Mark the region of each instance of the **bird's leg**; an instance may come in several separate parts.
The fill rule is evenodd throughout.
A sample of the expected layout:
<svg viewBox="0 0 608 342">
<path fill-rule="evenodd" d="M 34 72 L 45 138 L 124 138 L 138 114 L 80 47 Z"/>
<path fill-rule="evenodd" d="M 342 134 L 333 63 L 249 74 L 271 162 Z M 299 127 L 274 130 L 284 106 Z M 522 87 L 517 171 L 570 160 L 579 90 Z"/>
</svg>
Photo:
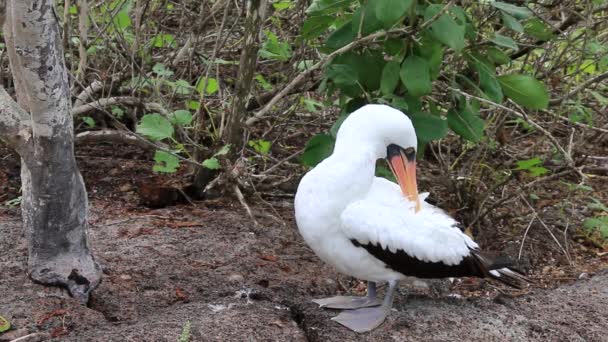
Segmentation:
<svg viewBox="0 0 608 342">
<path fill-rule="evenodd" d="M 354 310 L 344 311 L 332 319 L 350 329 L 356 332 L 361 333 L 370 331 L 376 328 L 382 324 L 388 315 L 392 307 L 395 292 L 398 282 L 396 281 L 389 281 L 389 286 L 383 302 L 381 306 L 373 307 L 367 307 Z"/>
<path fill-rule="evenodd" d="M 351 296 L 337 296 L 328 298 L 313 300 L 313 302 L 324 308 L 338 309 L 349 310 L 369 307 L 378 306 L 382 303 L 377 299 L 376 294 L 376 283 L 368 280 L 367 296 L 363 297 Z"/>
</svg>

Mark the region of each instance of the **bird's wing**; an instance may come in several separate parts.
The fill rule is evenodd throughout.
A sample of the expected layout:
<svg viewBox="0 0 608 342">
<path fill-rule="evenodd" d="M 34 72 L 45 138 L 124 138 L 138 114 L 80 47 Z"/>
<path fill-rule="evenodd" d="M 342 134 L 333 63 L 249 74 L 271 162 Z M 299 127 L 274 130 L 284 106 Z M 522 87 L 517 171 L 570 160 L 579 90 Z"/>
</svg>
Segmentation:
<svg viewBox="0 0 608 342">
<path fill-rule="evenodd" d="M 357 246 L 365 247 L 372 254 L 382 259 L 405 258 L 412 258 L 414 262 L 431 264 L 436 263 L 446 266 L 452 266 L 461 264 L 464 258 L 469 257 L 471 250 L 478 247 L 474 241 L 456 227 L 457 222 L 446 214 L 442 210 L 425 202 L 420 211 L 415 213 L 414 204 L 405 198 L 396 184 L 380 178 L 376 178 L 370 192 L 366 198 L 354 202 L 347 206 L 341 215 L 341 231 Z M 383 260 L 388 265 L 390 260 Z"/>
</svg>

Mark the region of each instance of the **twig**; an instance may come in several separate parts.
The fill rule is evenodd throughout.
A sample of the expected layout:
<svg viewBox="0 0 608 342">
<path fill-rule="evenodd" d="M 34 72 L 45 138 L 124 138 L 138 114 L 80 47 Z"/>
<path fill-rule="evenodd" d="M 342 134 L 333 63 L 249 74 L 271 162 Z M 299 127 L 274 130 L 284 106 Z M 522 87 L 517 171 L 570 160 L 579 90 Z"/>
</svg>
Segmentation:
<svg viewBox="0 0 608 342">
<path fill-rule="evenodd" d="M 531 226 L 535 219 L 537 218 L 535 214 L 534 214 L 527 227 L 524 233 L 520 246 L 518 256 L 518 260 L 522 259 L 521 258 L 522 253 L 524 244 L 528 233 Z"/>
<path fill-rule="evenodd" d="M 570 154 L 566 151 L 552 134 L 547 130 L 540 125 L 529 118 L 528 115 L 519 112 L 515 110 L 487 99 L 472 95 L 461 90 L 453 87 L 447 87 L 451 90 L 459 94 L 499 108 L 504 110 L 522 119 L 545 135 L 552 143 L 563 155 L 569 167 L 573 168 L 581 178 L 581 179 L 585 179 L 585 177 L 580 170 L 575 167 L 575 164 Z"/>
<path fill-rule="evenodd" d="M 551 230 L 544 222 L 540 217 L 536 211 L 520 192 L 519 196 L 534 214 L 541 224 L 547 231 L 562 251 L 566 257 L 570 265 L 571 263 L 572 265 L 572 261 L 570 256 L 567 250 L 564 249 L 559 241 L 555 236 Z"/>
<path fill-rule="evenodd" d="M 259 227 L 259 224 L 255 218 L 250 208 L 246 202 L 244 197 L 240 189 L 236 183 L 233 188 L 234 191 L 237 197 L 237 198 L 248 214 L 252 220 L 256 228 Z"/>
<path fill-rule="evenodd" d="M 92 99 L 92 95 L 97 92 L 103 89 L 104 87 L 104 83 L 98 80 L 97 80 L 93 82 L 92 82 L 89 86 L 82 90 L 82 92 L 76 96 L 76 98 L 73 104 L 73 108 L 79 107 L 80 106 L 84 104 L 85 100 L 90 99 Z"/>
<path fill-rule="evenodd" d="M 571 91 L 569 92 L 561 98 L 553 99 L 551 99 L 549 103 L 553 105 L 556 104 L 561 103 L 585 89 L 591 84 L 603 81 L 604 79 L 608 79 L 608 72 L 604 72 L 604 73 L 596 76 L 587 80 Z"/>
<path fill-rule="evenodd" d="M 88 14 L 88 0 L 78 0 L 79 9 L 78 26 L 80 39 L 79 40 L 79 62 L 77 72 L 78 77 L 82 80 L 84 80 L 86 68 L 87 68 L 87 51 L 86 46 L 88 38 L 88 26 L 87 22 Z"/>
<path fill-rule="evenodd" d="M 136 106 L 137 105 L 143 105 L 147 109 L 153 111 L 159 112 L 164 115 L 168 114 L 168 111 L 161 105 L 157 103 L 150 103 L 142 102 L 140 98 L 129 96 L 118 96 L 116 97 L 104 98 L 96 100 L 92 102 L 75 107 L 72 111 L 72 115 L 75 116 L 81 115 L 90 111 L 97 110 L 103 110 L 104 108 L 119 104 L 126 105 Z"/>
<path fill-rule="evenodd" d="M 245 125 L 249 127 L 264 117 L 279 100 L 283 98 L 297 85 L 304 80 L 304 78 L 314 71 L 324 66 L 335 57 L 350 51 L 363 44 L 374 40 L 380 38 L 394 34 L 403 34 L 410 35 L 413 31 L 412 27 L 409 29 L 395 29 L 387 31 L 379 31 L 355 40 L 348 44 L 323 57 L 320 61 L 298 75 L 268 102 L 262 109 L 246 120 Z M 417 31 L 421 31 L 429 26 L 449 9 L 456 1 L 452 0 L 447 4 L 437 13 L 418 28 Z"/>
<path fill-rule="evenodd" d="M 347 52 L 365 43 L 397 32 L 402 33 L 408 32 L 401 29 L 395 29 L 395 30 L 375 32 L 375 33 L 369 35 L 356 40 L 333 52 L 325 56 L 318 62 L 306 70 L 297 75 L 296 77 L 279 92 L 260 110 L 244 122 L 246 126 L 251 126 L 265 116 L 279 100 L 283 99 L 290 91 L 304 80 L 304 78 L 314 71 L 320 68 L 337 56 Z"/>
</svg>

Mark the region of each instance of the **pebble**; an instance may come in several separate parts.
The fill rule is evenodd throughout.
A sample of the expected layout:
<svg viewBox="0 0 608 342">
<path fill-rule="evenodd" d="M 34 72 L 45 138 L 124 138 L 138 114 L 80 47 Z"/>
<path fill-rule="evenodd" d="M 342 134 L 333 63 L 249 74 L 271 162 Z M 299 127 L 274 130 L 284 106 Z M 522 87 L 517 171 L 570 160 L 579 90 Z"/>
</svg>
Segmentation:
<svg viewBox="0 0 608 342">
<path fill-rule="evenodd" d="M 231 282 L 240 282 L 244 281 L 244 277 L 240 274 L 232 274 L 228 276 L 228 280 Z"/>
<path fill-rule="evenodd" d="M 589 279 L 590 277 L 588 273 L 584 272 L 580 274 L 578 278 L 581 279 Z"/>
</svg>

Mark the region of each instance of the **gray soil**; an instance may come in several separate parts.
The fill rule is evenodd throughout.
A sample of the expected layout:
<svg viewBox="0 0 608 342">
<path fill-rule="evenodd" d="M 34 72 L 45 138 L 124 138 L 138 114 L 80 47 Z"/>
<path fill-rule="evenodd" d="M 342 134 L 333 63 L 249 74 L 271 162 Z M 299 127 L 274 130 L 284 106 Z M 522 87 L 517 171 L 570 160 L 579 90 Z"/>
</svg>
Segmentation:
<svg viewBox="0 0 608 342">
<path fill-rule="evenodd" d="M 339 275 L 317 259 L 300 238 L 290 214 L 291 208 L 287 202 L 282 209 L 285 223 L 265 217 L 258 218 L 262 226 L 255 228 L 239 205 L 228 202 L 175 207 L 167 209 L 149 210 L 140 207 L 126 208 L 118 202 L 93 201 L 90 220 L 93 249 L 104 271 L 102 284 L 97 288 L 88 307 L 79 305 L 62 291 L 33 284 L 26 275 L 26 248 L 18 210 L 0 210 L 0 314 L 12 323 L 14 329 L 0 336 L 1 341 L 27 334 L 36 334 L 28 340 L 87 341 L 177 341 L 186 323 L 190 321 L 191 341 L 535 341 L 608 341 L 608 272 L 599 272 L 591 277 L 552 289 L 533 288 L 524 292 L 496 291 L 496 285 L 477 281 L 477 295 L 460 296 L 454 290 L 454 283 L 412 281 L 402 284 L 390 317 L 380 328 L 369 334 L 354 334 L 329 319 L 338 312 L 318 309 L 310 300 L 348 291 L 361 293 L 365 290 L 361 283 Z"/>
</svg>

